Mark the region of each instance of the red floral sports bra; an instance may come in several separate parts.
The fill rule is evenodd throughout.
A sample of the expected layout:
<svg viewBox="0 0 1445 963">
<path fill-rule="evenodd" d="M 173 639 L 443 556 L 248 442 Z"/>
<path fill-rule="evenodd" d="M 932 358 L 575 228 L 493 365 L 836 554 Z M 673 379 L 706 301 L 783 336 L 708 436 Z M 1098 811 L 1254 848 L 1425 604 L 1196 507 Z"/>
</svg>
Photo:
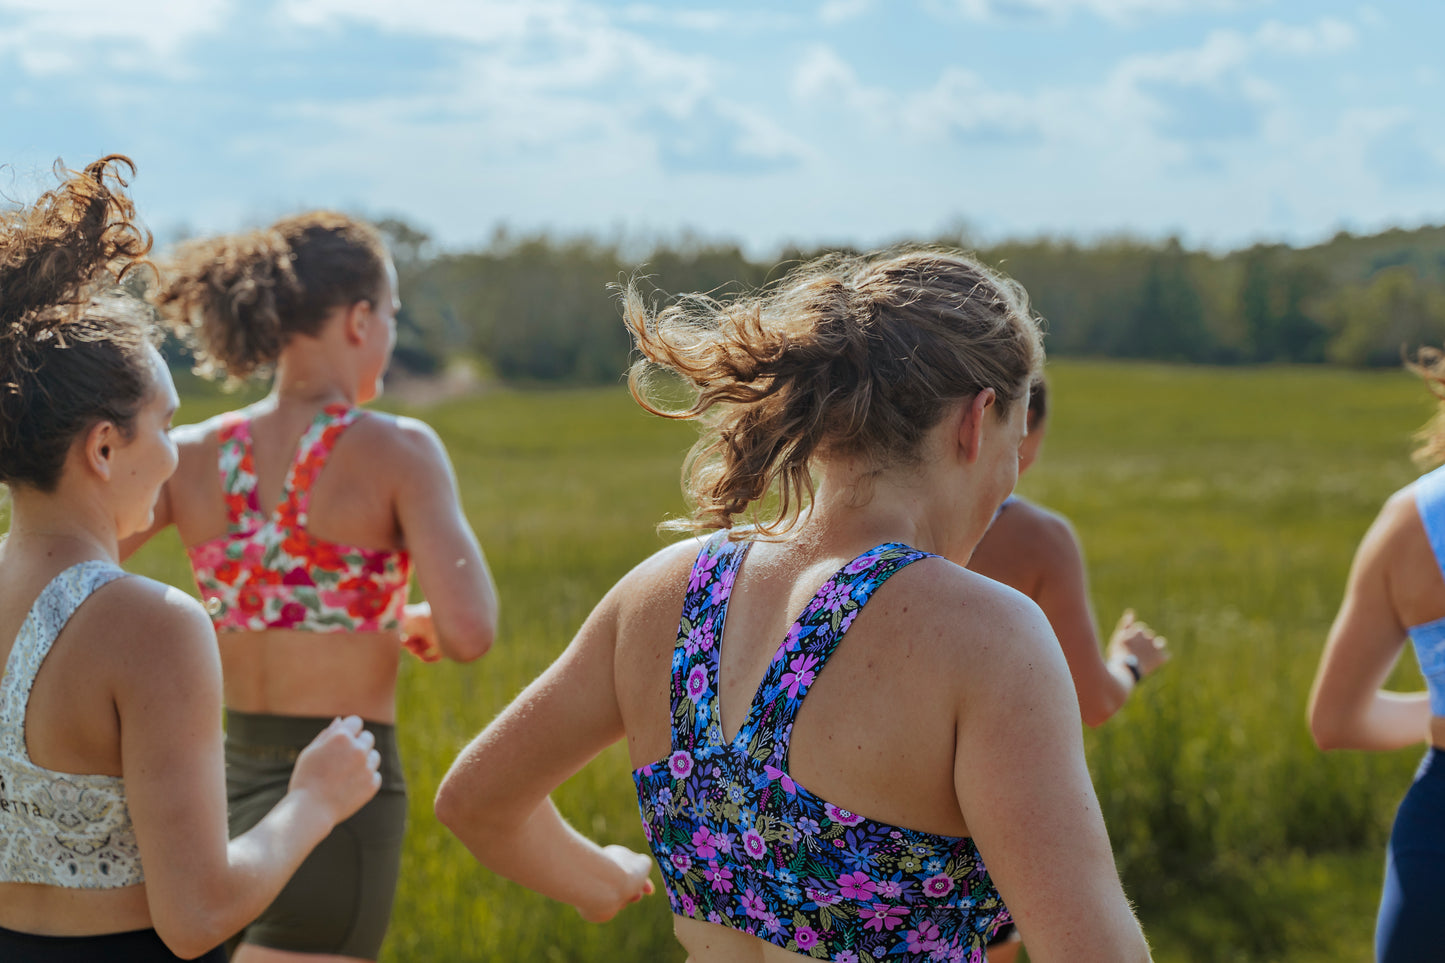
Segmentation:
<svg viewBox="0 0 1445 963">
<path fill-rule="evenodd" d="M 289 470 L 281 502 L 269 518 L 260 511 L 249 418 L 244 410 L 222 416 L 219 467 L 228 516 L 227 533 L 187 549 L 199 590 L 218 631 L 293 629 L 322 632 L 399 630 L 410 573 L 410 556 L 404 551 L 381 551 L 338 544 L 314 537 L 306 528 L 311 490 L 342 432 L 362 414 L 358 408 L 335 403 L 323 409 L 299 441 L 297 458 Z"/>
</svg>

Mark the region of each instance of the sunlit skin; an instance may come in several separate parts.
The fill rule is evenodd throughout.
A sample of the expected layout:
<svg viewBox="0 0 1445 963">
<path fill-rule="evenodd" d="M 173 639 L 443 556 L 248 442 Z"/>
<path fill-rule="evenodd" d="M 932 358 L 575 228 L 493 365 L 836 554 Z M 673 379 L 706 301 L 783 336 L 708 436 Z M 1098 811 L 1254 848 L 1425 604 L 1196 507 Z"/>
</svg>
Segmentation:
<svg viewBox="0 0 1445 963">
<path fill-rule="evenodd" d="M 121 776 L 147 880 L 137 885 L 109 890 L 81 890 L 33 884 L 0 883 L 0 926 L 41 935 L 86 936 L 154 927 L 173 952 L 186 957 L 202 954 L 261 911 L 315 843 L 374 793 L 379 781 L 369 735 L 360 732 L 360 719 L 332 729 L 302 755 L 292 793 L 251 833 L 227 843 L 221 738 L 219 667 L 207 618 L 193 599 L 168 585 L 130 576 L 97 589 L 64 627 L 36 677 L 25 719 L 26 745 L 33 762 L 56 771 Z M 33 600 L 58 573 L 82 561 L 117 561 L 120 539 L 151 525 L 158 493 L 177 465 L 177 450 L 168 432 L 178 401 L 168 370 L 152 348 L 149 361 L 153 385 L 128 432 L 108 421 L 98 422 L 75 439 L 54 492 L 13 486 L 9 535 L 0 545 L 0 664 L 7 658 Z"/>
<path fill-rule="evenodd" d="M 791 775 L 814 793 L 868 817 L 935 833 L 973 836 L 1006 902 L 1036 939 L 1035 961 L 1141 961 L 1149 955 L 1122 894 L 1087 770 L 1066 666 L 1040 612 L 1014 591 L 939 558 L 921 561 L 895 575 L 862 612 L 808 694 L 792 734 Z M 593 611 L 566 652 L 462 752 L 438 791 L 437 814 L 489 869 L 573 906 L 588 920 L 604 920 L 652 891 L 647 857 L 616 847 L 600 848 L 564 824 L 547 795 L 605 746 L 624 738 L 634 767 L 662 759 L 670 750 L 669 685 L 681 594 L 699 545 L 691 539 L 663 550 L 626 575 Z M 740 570 L 731 599 L 719 666 L 723 738 L 736 732 L 787 624 L 837 567 L 879 542 L 898 541 L 946 556 L 966 556 L 1015 482 L 1025 416 L 1020 402 L 1002 416 L 991 389 L 953 405 L 924 441 L 920 465 L 882 470 L 852 458 L 819 458 L 812 509 L 785 539 L 758 541 Z M 806 959 L 754 937 L 705 922 L 675 917 L 675 933 L 695 963 Z"/>
<path fill-rule="evenodd" d="M 477 659 L 489 649 L 496 629 L 497 598 L 487 563 L 462 511 L 451 464 L 436 433 L 419 420 L 370 413 L 343 433 L 312 489 L 308 529 L 321 539 L 374 550 L 409 550 L 425 602 L 408 605 L 400 632 L 225 631 L 219 634 L 225 705 L 242 712 L 295 716 L 357 715 L 369 721 L 394 723 L 396 682 L 403 645 L 428 658 Z M 299 439 L 323 407 L 332 403 L 363 404 L 376 397 L 395 342 L 397 298 L 395 271 L 388 262 L 385 283 L 376 297 L 332 308 L 316 336 L 293 335 L 277 360 L 272 393 L 252 412 L 251 428 L 260 502 L 266 512 L 278 505 Z M 173 523 L 186 546 L 207 542 L 226 532 L 227 515 L 218 472 L 218 419 L 176 429 L 179 469 L 162 492 L 152 527 L 123 546 L 128 553 L 156 531 Z M 344 957 L 293 953 L 244 944 L 233 959 L 240 963 L 291 960 L 319 963 Z"/>
<path fill-rule="evenodd" d="M 1407 642 L 1407 628 L 1445 618 L 1445 585 L 1419 513 L 1412 484 L 1390 497 L 1362 540 L 1354 559 L 1341 607 L 1332 626 L 1312 690 L 1308 719 L 1314 739 L 1322 749 L 1394 750 L 1427 742 L 1445 749 L 1445 718 L 1432 716 L 1426 692 L 1400 693 L 1384 689 L 1386 680 Z"/>
</svg>

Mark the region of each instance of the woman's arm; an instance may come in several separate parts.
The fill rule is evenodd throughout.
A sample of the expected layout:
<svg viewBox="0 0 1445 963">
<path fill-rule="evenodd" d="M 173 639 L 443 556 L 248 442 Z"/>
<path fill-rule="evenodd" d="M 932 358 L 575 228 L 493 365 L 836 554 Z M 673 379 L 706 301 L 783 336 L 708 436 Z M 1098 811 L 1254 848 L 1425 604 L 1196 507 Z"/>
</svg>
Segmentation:
<svg viewBox="0 0 1445 963">
<path fill-rule="evenodd" d="M 548 794 L 624 733 L 613 675 L 618 599 L 623 582 L 613 589 L 593 611 L 568 649 L 463 750 L 441 783 L 435 802 L 436 815 L 482 864 L 505 877 L 552 898 L 572 905 L 589 921 L 602 922 L 651 891 L 651 858 L 619 846 L 599 847 L 569 826 L 553 806 Z"/>
<path fill-rule="evenodd" d="M 977 679 L 965 693 L 957 714 L 955 778 L 956 792 L 970 831 L 1035 963 L 1140 963 L 1149 959 L 1148 948 L 1120 884 L 1105 828 L 1085 762 L 1072 680 L 1042 612 L 1020 600 L 1004 630 L 1010 644 L 986 648 L 977 661 Z"/>
<path fill-rule="evenodd" d="M 1132 612 L 1126 612 L 1110 638 L 1107 661 L 1101 651 L 1089 598 L 1086 571 L 1082 551 L 1076 536 L 1064 518 L 1041 514 L 1035 549 L 1041 568 L 1035 599 L 1046 615 L 1064 653 L 1073 680 L 1083 721 L 1092 727 L 1102 724 L 1120 709 L 1137 683 L 1125 663 L 1126 656 L 1134 656 L 1142 676 L 1154 671 L 1169 657 L 1162 643 L 1147 626 L 1134 621 Z"/>
<path fill-rule="evenodd" d="M 1406 632 L 1390 595 L 1389 562 L 1399 551 L 1399 539 L 1407 537 L 1406 524 L 1415 519 L 1413 497 L 1398 495 L 1390 500 L 1367 532 L 1354 557 L 1342 606 L 1331 629 L 1310 696 L 1309 723 L 1312 735 L 1321 750 L 1344 748 L 1386 750 L 1408 747 L 1428 739 L 1431 715 L 1427 693 L 1398 694 L 1381 690 L 1406 640 Z"/>
<path fill-rule="evenodd" d="M 177 590 L 129 578 L 118 598 L 126 617 L 114 619 L 118 672 L 113 696 L 120 727 L 123 778 L 142 863 L 152 922 L 160 937 L 178 956 L 193 957 L 215 947 L 261 913 L 315 845 L 373 795 L 379 785 L 378 757 L 359 719 L 338 720 L 299 755 L 288 794 L 254 829 L 228 842 L 221 716 L 220 662 L 209 618 L 195 601 Z"/>
<path fill-rule="evenodd" d="M 495 585 L 479 544 L 463 512 L 452 466 L 441 441 L 430 427 L 412 418 L 398 418 L 401 476 L 395 500 L 397 518 L 407 548 L 415 564 L 419 586 L 428 601 L 418 606 L 408 606 L 404 629 L 409 638 L 408 647 L 424 659 L 435 653 L 464 663 L 483 656 L 493 643 L 497 625 L 498 605 Z"/>
</svg>

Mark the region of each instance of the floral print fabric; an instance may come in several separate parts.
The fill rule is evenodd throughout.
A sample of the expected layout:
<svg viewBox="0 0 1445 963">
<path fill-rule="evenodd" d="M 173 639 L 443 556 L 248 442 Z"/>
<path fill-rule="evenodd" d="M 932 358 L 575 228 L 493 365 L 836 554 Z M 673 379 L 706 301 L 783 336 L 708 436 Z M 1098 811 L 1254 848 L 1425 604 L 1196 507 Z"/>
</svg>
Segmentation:
<svg viewBox="0 0 1445 963">
<path fill-rule="evenodd" d="M 827 660 L 874 591 L 896 571 L 928 555 L 896 542 L 878 546 L 843 567 L 819 589 L 791 628 L 769 666 L 743 726 L 731 742 L 723 742 L 717 702 L 719 649 L 732 584 L 750 543 L 730 542 L 725 531 L 709 540 L 692 568 L 672 663 L 672 751 L 667 758 L 634 771 L 644 830 L 663 875 L 674 914 L 737 928 L 793 952 L 842 963 L 898 959 L 983 962 L 985 941 L 1010 919 L 971 839 L 930 834 L 877 822 L 818 798 L 789 776 L 789 741 L 796 712 Z"/>
<path fill-rule="evenodd" d="M 219 466 L 229 521 L 227 534 L 187 549 L 198 586 L 217 630 L 297 629 L 311 631 L 389 631 L 399 629 L 410 573 L 410 560 L 406 552 L 377 551 L 319 540 L 306 529 L 311 489 L 341 433 L 361 415 L 359 409 L 339 404 L 325 407 L 299 442 L 297 461 L 291 466 L 281 503 L 269 518 L 260 509 L 248 417 L 241 411 L 227 416 L 221 427 Z"/>
<path fill-rule="evenodd" d="M 98 588 L 126 574 L 110 562 L 91 561 L 64 570 L 42 590 L 15 639 L 0 681 L 0 882 L 22 882 L 70 888 L 100 889 L 133 885 L 145 880 L 121 777 L 57 772 L 36 765 L 29 757 L 25 737 L 25 717 L 35 677 L 57 637 L 75 611 Z"/>
</svg>

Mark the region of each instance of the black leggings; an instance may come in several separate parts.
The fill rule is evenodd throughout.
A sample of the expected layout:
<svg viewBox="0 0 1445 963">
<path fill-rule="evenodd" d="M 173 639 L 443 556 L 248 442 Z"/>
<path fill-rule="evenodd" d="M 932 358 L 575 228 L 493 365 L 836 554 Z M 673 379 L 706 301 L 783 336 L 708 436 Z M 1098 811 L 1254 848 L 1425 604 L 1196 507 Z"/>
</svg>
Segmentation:
<svg viewBox="0 0 1445 963">
<path fill-rule="evenodd" d="M 181 959 L 169 950 L 152 928 L 113 934 L 78 937 L 60 937 L 33 935 L 0 927 L 0 959 L 8 963 L 109 963 L 170 963 Z M 197 959 L 203 963 L 225 963 L 226 958 L 222 949 L 218 947 Z"/>
</svg>

